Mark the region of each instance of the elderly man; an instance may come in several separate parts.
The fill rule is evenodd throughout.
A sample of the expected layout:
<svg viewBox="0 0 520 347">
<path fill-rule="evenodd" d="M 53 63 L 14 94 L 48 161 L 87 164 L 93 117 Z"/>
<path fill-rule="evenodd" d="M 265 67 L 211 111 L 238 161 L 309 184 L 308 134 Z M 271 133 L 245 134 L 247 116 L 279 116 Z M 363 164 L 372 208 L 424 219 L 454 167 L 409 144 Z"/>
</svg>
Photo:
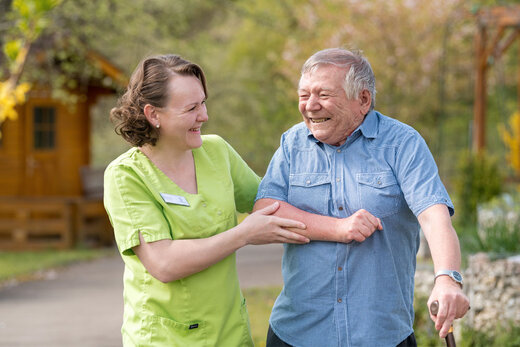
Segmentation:
<svg viewBox="0 0 520 347">
<path fill-rule="evenodd" d="M 459 242 L 450 218 L 454 211 L 452 203 L 439 177 L 435 162 L 424 140 L 414 129 L 374 110 L 375 96 L 375 78 L 369 62 L 360 54 L 341 49 L 328 49 L 316 53 L 304 64 L 298 90 L 300 111 L 304 121 L 282 134 L 281 145 L 274 155 L 258 191 L 256 210 L 276 200 L 282 204 L 276 215 L 303 221 L 307 226 L 305 233 L 313 242 L 303 245 L 285 244 L 282 267 L 284 287 L 275 304 L 271 315 L 267 346 L 416 346 L 412 328 L 414 318 L 413 301 L 414 279 L 420 227 L 423 231 L 430 247 L 435 269 L 434 287 L 428 302 L 440 301 L 439 314 L 431 317 L 441 337 L 445 336 L 454 319 L 462 317 L 469 309 L 469 302 L 462 289 Z"/>
</svg>

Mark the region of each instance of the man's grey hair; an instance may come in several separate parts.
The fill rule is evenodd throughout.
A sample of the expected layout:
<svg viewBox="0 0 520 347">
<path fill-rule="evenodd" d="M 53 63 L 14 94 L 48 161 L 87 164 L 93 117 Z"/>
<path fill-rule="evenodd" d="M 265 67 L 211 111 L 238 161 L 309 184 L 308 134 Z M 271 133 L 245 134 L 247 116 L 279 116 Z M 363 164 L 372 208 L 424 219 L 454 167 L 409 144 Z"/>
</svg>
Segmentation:
<svg viewBox="0 0 520 347">
<path fill-rule="evenodd" d="M 375 82 L 375 76 L 370 64 L 360 51 L 353 52 L 342 48 L 331 48 L 319 51 L 312 55 L 304 64 L 301 71 L 302 75 L 314 71 L 319 67 L 323 65 L 334 65 L 341 68 L 348 69 L 345 78 L 344 89 L 348 99 L 353 100 L 358 99 L 362 91 L 366 89 L 371 93 L 371 103 L 370 110 L 374 110 L 376 93 Z"/>
</svg>

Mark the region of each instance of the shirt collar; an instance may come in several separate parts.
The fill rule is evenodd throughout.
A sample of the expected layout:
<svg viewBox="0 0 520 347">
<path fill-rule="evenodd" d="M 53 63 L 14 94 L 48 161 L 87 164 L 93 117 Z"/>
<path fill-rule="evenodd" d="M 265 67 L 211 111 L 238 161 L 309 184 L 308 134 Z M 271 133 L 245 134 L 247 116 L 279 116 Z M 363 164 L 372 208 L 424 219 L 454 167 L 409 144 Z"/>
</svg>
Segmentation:
<svg viewBox="0 0 520 347">
<path fill-rule="evenodd" d="M 379 126 L 378 118 L 376 112 L 372 109 L 366 116 L 363 122 L 358 128 L 361 132 L 366 138 L 376 138 L 378 133 L 378 124 Z"/>
<path fill-rule="evenodd" d="M 375 111 L 371 110 L 366 116 L 363 122 L 352 134 L 357 133 L 355 132 L 360 131 L 366 138 L 376 138 L 378 133 L 378 118 Z M 314 142 L 319 143 L 320 141 L 316 139 L 307 127 L 307 135 L 310 140 Z"/>
<path fill-rule="evenodd" d="M 316 143 L 319 143 L 320 141 L 316 139 L 308 128 L 307 126 L 306 128 L 308 139 Z"/>
</svg>

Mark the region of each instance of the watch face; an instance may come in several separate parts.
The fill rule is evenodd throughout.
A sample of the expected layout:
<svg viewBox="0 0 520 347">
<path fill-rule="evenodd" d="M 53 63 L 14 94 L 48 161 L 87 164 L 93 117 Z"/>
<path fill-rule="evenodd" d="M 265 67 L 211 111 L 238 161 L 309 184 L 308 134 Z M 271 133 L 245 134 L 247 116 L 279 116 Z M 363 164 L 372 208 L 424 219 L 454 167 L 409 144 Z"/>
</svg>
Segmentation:
<svg viewBox="0 0 520 347">
<path fill-rule="evenodd" d="M 453 271 L 452 273 L 453 277 L 456 281 L 460 282 L 462 281 L 462 277 L 460 273 L 456 271 Z"/>
</svg>

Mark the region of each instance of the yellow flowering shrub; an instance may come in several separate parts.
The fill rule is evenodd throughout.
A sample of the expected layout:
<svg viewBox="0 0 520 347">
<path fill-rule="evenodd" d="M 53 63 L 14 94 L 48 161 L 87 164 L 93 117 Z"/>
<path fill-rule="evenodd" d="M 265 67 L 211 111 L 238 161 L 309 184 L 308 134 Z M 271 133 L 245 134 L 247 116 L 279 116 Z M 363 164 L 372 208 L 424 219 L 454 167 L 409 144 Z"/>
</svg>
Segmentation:
<svg viewBox="0 0 520 347">
<path fill-rule="evenodd" d="M 520 176 L 520 113 L 517 111 L 510 117 L 509 122 L 509 129 L 502 125 L 499 126 L 499 131 L 503 141 L 506 146 L 508 152 L 506 157 L 509 164 L 514 170 L 517 175 Z"/>
<path fill-rule="evenodd" d="M 22 83 L 15 87 L 11 87 L 10 83 L 0 81 L 0 124 L 6 120 L 9 119 L 15 120 L 17 117 L 17 113 L 15 109 L 16 105 L 23 104 L 26 98 L 26 94 L 29 90 L 31 86 L 29 83 Z"/>
</svg>

